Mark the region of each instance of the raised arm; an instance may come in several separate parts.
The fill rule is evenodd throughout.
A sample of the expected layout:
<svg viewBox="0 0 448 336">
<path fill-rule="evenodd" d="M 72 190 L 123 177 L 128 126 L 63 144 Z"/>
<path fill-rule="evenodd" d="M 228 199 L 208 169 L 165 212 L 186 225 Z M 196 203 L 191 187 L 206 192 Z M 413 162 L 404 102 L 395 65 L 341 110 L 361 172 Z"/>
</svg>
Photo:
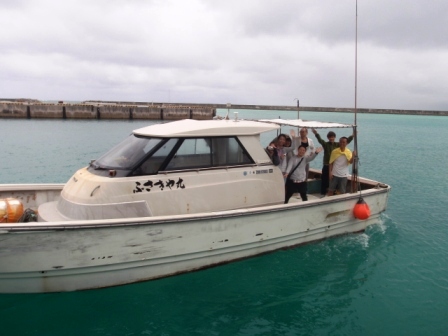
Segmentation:
<svg viewBox="0 0 448 336">
<path fill-rule="evenodd" d="M 318 148 L 314 151 L 310 153 L 310 155 L 306 157 L 307 164 L 309 162 L 310 162 L 316 158 L 317 156 L 323 149 L 324 148 L 320 147 Z"/>
<path fill-rule="evenodd" d="M 347 144 L 349 144 L 354 138 L 354 134 L 353 134 L 347 138 Z M 356 133 L 357 135 L 357 132 Z"/>
<path fill-rule="evenodd" d="M 313 128 L 312 127 L 312 131 L 316 137 L 316 138 L 320 144 L 324 146 L 325 145 L 325 141 L 321 138 L 317 131 Z"/>
</svg>

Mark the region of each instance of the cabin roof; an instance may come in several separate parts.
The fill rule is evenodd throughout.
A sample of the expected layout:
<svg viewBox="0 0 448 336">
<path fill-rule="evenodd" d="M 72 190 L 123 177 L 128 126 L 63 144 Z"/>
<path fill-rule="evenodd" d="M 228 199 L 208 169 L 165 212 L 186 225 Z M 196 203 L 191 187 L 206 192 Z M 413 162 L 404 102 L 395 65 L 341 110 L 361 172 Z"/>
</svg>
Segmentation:
<svg viewBox="0 0 448 336">
<path fill-rule="evenodd" d="M 297 119 L 290 120 L 284 119 L 239 120 L 199 120 L 185 119 L 161 124 L 157 124 L 134 130 L 133 133 L 137 135 L 159 137 L 184 137 L 207 136 L 229 136 L 254 135 L 269 131 L 278 129 L 280 125 L 287 126 L 314 128 L 344 128 L 353 127 L 353 125 L 328 122 L 308 121 Z"/>
<path fill-rule="evenodd" d="M 137 135 L 159 137 L 184 137 L 207 136 L 229 136 L 252 135 L 256 135 L 265 132 L 278 129 L 279 125 L 255 121 L 237 120 L 196 120 L 186 119 L 162 124 L 157 124 L 134 130 L 133 133 Z"/>
</svg>

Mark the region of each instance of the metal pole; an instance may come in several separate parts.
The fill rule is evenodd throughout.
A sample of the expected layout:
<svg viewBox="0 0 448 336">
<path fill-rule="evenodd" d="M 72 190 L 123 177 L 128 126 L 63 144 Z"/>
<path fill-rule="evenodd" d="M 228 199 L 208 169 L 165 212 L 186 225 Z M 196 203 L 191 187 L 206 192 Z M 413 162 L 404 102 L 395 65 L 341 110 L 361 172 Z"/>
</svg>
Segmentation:
<svg viewBox="0 0 448 336">
<path fill-rule="evenodd" d="M 300 112 L 300 103 L 298 98 L 297 100 L 297 114 L 298 112 L 297 118 L 300 119 L 300 114 L 299 116 Z"/>
<path fill-rule="evenodd" d="M 352 169 L 351 191 L 352 193 L 356 192 L 361 189 L 359 184 L 358 173 L 358 159 L 357 136 L 357 43 L 358 35 L 357 37 L 358 17 L 358 11 L 357 0 L 356 1 L 355 24 L 355 98 L 354 103 L 355 107 L 354 109 L 355 113 L 354 120 L 353 132 L 354 142 L 354 149 L 356 153 L 355 157 L 353 158 Z"/>
<path fill-rule="evenodd" d="M 352 169 L 351 188 L 351 192 L 354 193 L 360 190 L 358 175 L 358 160 L 357 133 L 357 127 L 355 124 L 353 127 L 354 147 L 354 151 L 356 151 L 356 155 L 354 155 L 352 165 Z"/>
<path fill-rule="evenodd" d="M 297 114 L 298 112 L 297 117 L 297 119 L 300 119 L 300 114 L 299 116 L 300 112 L 300 102 L 298 98 L 293 99 L 297 101 Z"/>
<path fill-rule="evenodd" d="M 358 13 L 357 0 L 356 1 L 356 10 L 355 29 L 355 103 L 355 118 L 354 123 L 356 127 L 357 124 L 357 42 L 358 38 L 357 34 L 358 20 Z"/>
</svg>

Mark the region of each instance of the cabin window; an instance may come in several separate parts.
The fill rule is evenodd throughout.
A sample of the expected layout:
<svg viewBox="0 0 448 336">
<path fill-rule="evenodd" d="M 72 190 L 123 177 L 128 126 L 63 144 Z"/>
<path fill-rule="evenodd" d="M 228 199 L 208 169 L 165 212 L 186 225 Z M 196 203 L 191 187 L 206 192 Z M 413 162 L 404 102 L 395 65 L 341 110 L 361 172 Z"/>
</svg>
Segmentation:
<svg viewBox="0 0 448 336">
<path fill-rule="evenodd" d="M 185 139 L 168 164 L 165 170 L 172 170 L 194 168 L 203 167 L 207 167 L 211 166 L 211 156 L 210 141 L 203 139 Z"/>
<path fill-rule="evenodd" d="M 220 137 L 218 138 L 198 138 L 184 139 L 179 147 L 164 170 L 175 170 L 201 168 L 228 166 L 251 164 L 253 161 L 235 137 Z"/>
<path fill-rule="evenodd" d="M 161 166 L 165 161 L 176 144 L 178 143 L 179 139 L 169 139 L 156 150 L 148 159 L 143 162 L 139 168 L 135 170 L 134 175 L 147 175 L 156 174 L 159 170 Z"/>
</svg>

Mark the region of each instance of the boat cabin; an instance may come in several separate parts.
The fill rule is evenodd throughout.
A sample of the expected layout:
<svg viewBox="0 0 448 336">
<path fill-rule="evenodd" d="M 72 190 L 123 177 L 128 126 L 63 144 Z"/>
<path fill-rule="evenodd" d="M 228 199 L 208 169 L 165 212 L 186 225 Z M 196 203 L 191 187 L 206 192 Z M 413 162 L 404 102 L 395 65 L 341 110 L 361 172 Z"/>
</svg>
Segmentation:
<svg viewBox="0 0 448 336">
<path fill-rule="evenodd" d="M 169 123 L 153 125 L 136 130 L 123 141 L 97 160 L 91 162 L 89 166 L 77 171 L 64 187 L 59 200 L 41 205 L 38 212 L 40 221 L 77 220 L 86 220 L 191 214 L 279 204 L 283 204 L 284 200 L 283 176 L 280 170 L 274 166 L 261 145 L 260 133 L 279 129 L 278 125 L 255 121 L 233 120 L 182 120 Z"/>
</svg>

